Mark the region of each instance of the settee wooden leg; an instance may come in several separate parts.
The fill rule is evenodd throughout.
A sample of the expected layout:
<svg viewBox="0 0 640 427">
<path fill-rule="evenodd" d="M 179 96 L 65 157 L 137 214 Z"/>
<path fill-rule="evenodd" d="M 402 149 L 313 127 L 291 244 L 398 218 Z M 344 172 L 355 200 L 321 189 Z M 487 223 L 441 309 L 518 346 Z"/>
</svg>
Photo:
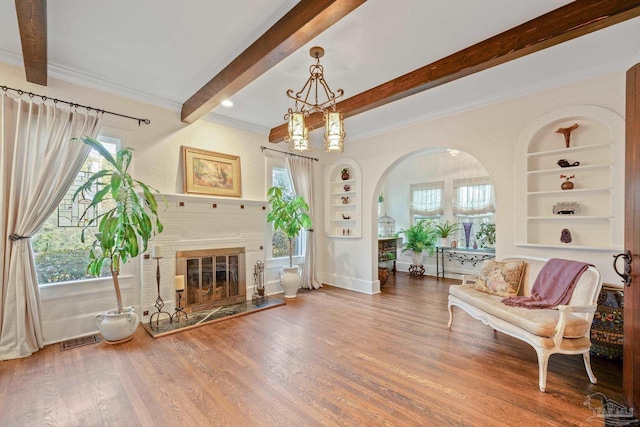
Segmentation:
<svg viewBox="0 0 640 427">
<path fill-rule="evenodd" d="M 550 355 L 546 350 L 542 349 L 537 349 L 536 352 L 538 356 L 539 372 L 539 388 L 541 392 L 545 392 L 546 384 L 548 363 Z"/>
<path fill-rule="evenodd" d="M 452 325 L 453 317 L 452 305 L 450 304 L 448 304 L 449 317 L 448 328 L 450 330 Z"/>
<path fill-rule="evenodd" d="M 583 356 L 585 367 L 591 383 L 595 384 L 597 383 L 597 379 L 594 374 L 591 367 L 590 362 L 590 354 L 587 350 L 587 352 L 583 353 Z"/>
</svg>

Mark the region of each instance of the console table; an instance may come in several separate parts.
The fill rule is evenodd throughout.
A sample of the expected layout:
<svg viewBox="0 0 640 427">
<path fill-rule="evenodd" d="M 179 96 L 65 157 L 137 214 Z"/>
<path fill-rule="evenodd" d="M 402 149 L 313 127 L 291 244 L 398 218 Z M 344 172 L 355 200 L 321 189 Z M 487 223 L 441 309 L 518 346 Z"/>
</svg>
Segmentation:
<svg viewBox="0 0 640 427">
<path fill-rule="evenodd" d="M 444 280 L 445 276 L 445 255 L 451 261 L 455 261 L 462 265 L 468 264 L 474 266 L 474 267 L 485 260 L 495 258 L 495 249 L 493 248 L 480 249 L 445 247 L 437 247 L 436 260 L 436 275 L 437 279 L 441 273 Z"/>
</svg>

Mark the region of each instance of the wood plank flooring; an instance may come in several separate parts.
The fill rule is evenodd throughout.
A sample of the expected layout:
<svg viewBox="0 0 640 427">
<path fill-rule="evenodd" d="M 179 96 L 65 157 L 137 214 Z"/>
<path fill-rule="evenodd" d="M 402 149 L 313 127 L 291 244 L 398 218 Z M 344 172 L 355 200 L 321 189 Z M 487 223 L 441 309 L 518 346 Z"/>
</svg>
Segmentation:
<svg viewBox="0 0 640 427">
<path fill-rule="evenodd" d="M 534 350 L 526 344 L 491 329 L 456 309 L 452 331 L 448 331 L 446 302 L 449 285 L 457 281 L 413 278 L 402 272 L 390 278 L 381 295 L 369 296 L 327 286 L 317 291 L 304 291 L 288 305 L 153 340 L 141 327 L 131 342 L 114 347 L 101 343 L 61 352 L 60 345 L 49 346 L 29 358 L 0 362 L 0 426 L 218 426 L 520 426 L 578 426 L 603 424 L 586 421 L 594 414 L 583 404 L 590 393 L 599 392 L 621 403 L 621 364 L 593 357 L 593 369 L 600 382 L 590 385 L 580 356 L 553 355 L 550 360 L 546 394 L 538 391 L 538 368 Z"/>
</svg>

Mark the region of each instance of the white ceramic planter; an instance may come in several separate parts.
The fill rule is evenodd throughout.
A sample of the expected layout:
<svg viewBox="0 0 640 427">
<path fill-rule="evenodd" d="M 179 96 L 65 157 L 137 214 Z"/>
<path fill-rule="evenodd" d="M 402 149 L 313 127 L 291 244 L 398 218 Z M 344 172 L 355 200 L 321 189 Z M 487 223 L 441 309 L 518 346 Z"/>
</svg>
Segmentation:
<svg viewBox="0 0 640 427">
<path fill-rule="evenodd" d="M 412 262 L 413 265 L 421 265 L 423 264 L 422 259 L 423 261 L 424 254 L 423 252 L 419 253 L 411 252 Z"/>
<path fill-rule="evenodd" d="M 297 298 L 297 292 L 301 285 L 302 279 L 302 269 L 298 266 L 293 267 L 283 267 L 280 271 L 280 279 L 281 285 L 284 291 L 284 298 Z"/>
<path fill-rule="evenodd" d="M 107 342 L 114 343 L 127 341 L 132 338 L 139 324 L 139 320 L 134 307 L 125 307 L 122 313 L 117 313 L 117 309 L 98 314 L 95 319 L 95 323 L 103 337 Z"/>
</svg>

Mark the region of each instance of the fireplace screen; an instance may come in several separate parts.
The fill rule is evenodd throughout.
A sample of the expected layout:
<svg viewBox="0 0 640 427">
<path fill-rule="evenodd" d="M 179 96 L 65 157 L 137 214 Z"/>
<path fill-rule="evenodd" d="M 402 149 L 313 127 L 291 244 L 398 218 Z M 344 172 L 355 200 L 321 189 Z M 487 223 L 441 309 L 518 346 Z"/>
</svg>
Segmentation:
<svg viewBox="0 0 640 427">
<path fill-rule="evenodd" d="M 177 275 L 185 275 L 185 295 L 186 307 L 197 309 L 245 301 L 246 287 L 244 276 L 244 250 L 240 248 L 231 248 L 229 249 L 183 251 L 177 253 Z"/>
</svg>

